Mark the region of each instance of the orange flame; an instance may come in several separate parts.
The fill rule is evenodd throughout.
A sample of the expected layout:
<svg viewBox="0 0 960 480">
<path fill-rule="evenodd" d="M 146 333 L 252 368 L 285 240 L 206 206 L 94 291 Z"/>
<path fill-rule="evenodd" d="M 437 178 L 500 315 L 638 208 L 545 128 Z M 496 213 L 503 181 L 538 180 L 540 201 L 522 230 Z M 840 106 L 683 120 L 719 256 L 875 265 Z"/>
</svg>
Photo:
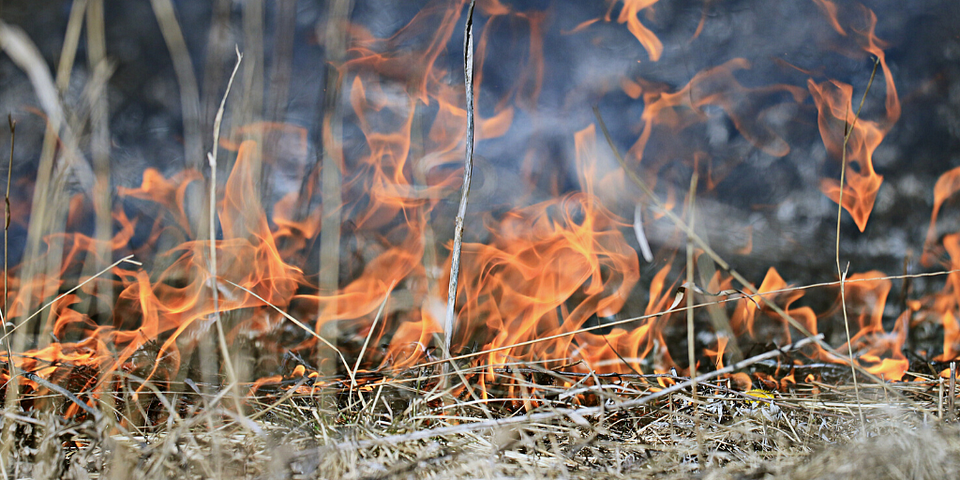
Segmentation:
<svg viewBox="0 0 960 480">
<path fill-rule="evenodd" d="M 892 74 L 886 62 L 883 50 L 884 43 L 875 37 L 876 15 L 868 10 L 868 28 L 866 32 L 857 32 L 857 39 L 864 51 L 876 57 L 884 77 L 886 89 L 886 117 L 883 122 L 876 122 L 857 117 L 853 107 L 853 86 L 833 80 L 817 83 L 809 78 L 808 87 L 819 112 L 818 125 L 825 145 L 830 154 L 838 158 L 846 158 L 846 183 L 843 187 L 843 208 L 850 214 L 861 232 L 865 229 L 883 178 L 875 172 L 872 161 L 873 153 L 883 140 L 885 135 L 900 116 L 900 105 Z M 821 189 L 833 202 L 840 202 L 841 187 L 837 179 L 828 178 L 821 181 Z"/>
</svg>

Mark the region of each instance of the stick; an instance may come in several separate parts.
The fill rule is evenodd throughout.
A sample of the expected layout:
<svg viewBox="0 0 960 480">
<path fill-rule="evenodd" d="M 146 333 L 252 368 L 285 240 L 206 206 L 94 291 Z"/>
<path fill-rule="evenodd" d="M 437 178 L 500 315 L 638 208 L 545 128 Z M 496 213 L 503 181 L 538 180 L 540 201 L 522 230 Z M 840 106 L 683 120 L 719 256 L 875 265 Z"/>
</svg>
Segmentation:
<svg viewBox="0 0 960 480">
<path fill-rule="evenodd" d="M 865 425 L 859 388 L 854 361 L 847 310 L 845 300 L 845 283 L 847 272 L 842 270 L 839 257 L 840 241 L 840 230 L 843 207 L 842 203 L 844 191 L 843 186 L 845 181 L 846 161 L 846 148 L 862 109 L 867 95 L 871 87 L 880 62 L 878 57 L 857 111 L 851 125 L 845 127 L 841 156 L 841 168 L 839 188 L 838 209 L 836 228 L 836 235 L 835 258 L 837 271 L 841 281 L 840 285 L 841 301 L 846 336 L 849 359 L 851 367 L 861 426 Z"/>
<path fill-rule="evenodd" d="M 952 419 L 956 414 L 955 410 L 956 388 L 956 362 L 950 362 L 950 371 L 948 393 L 948 417 Z"/>
<path fill-rule="evenodd" d="M 95 175 L 92 196 L 95 215 L 94 237 L 97 241 L 95 249 L 96 255 L 92 261 L 87 260 L 83 268 L 83 274 L 89 274 L 103 267 L 113 256 L 113 250 L 110 242 L 112 229 L 110 177 L 110 154 L 111 148 L 109 118 L 109 95 L 105 94 L 108 77 L 113 73 L 113 67 L 107 59 L 105 33 L 104 0 L 92 0 L 87 3 L 86 29 L 88 66 L 94 74 L 88 84 L 88 88 L 93 84 L 92 92 L 98 92 L 89 96 L 90 150 Z M 113 304 L 112 297 L 114 292 L 109 287 L 98 289 L 98 295 L 90 301 L 100 312 L 109 311 Z"/>
<path fill-rule="evenodd" d="M 3 272 L 3 295 L 2 310 L 0 310 L 0 322 L 4 336 L 4 347 L 8 353 L 13 353 L 7 336 L 8 294 L 8 261 L 9 228 L 11 221 L 10 189 L 12 178 L 12 169 L 14 150 L 16 121 L 12 120 L 12 115 L 8 115 L 8 123 L 11 135 L 11 140 L 6 189 L 4 201 L 5 201 L 4 245 L 3 246 L 4 257 Z M 8 354 L 8 367 L 12 377 L 14 368 L 12 357 Z"/>
<path fill-rule="evenodd" d="M 944 394 L 943 383 L 943 379 L 941 376 L 938 380 L 939 387 L 938 398 L 938 406 L 937 410 L 938 414 L 938 419 L 942 421 L 943 419 L 943 402 Z"/>
<path fill-rule="evenodd" d="M 79 407 L 91 415 L 98 424 L 102 417 L 102 413 L 81 400 L 69 391 L 64 388 L 52 383 L 33 373 L 29 372 L 22 372 L 19 374 L 41 385 L 62 395 L 70 400 Z"/>
<path fill-rule="evenodd" d="M 217 153 L 219 149 L 219 141 L 220 131 L 225 105 L 235 77 L 243 58 L 237 46 L 236 48 L 237 59 L 219 107 L 215 117 L 212 149 L 207 155 L 208 160 L 211 171 L 209 193 L 209 206 L 210 210 L 209 219 L 210 242 L 209 247 L 211 284 L 212 296 L 214 307 L 214 317 L 218 336 L 219 346 L 221 350 L 228 380 L 233 387 L 234 399 L 239 413 L 241 409 L 240 395 L 236 389 L 237 379 L 227 345 L 220 315 L 217 280 L 216 224 Z"/>
<path fill-rule="evenodd" d="M 7 326 L 8 306 L 7 302 L 8 294 L 8 279 L 9 275 L 8 264 L 8 254 L 9 228 L 11 221 L 11 207 L 9 194 L 12 177 L 12 167 L 14 150 L 16 121 L 8 113 L 8 121 L 11 137 L 11 142 L 5 198 L 5 207 L 4 240 L 3 249 L 4 255 L 3 276 L 3 295 L 2 310 L 0 310 L 0 322 L 4 336 L 4 347 L 8 353 L 7 358 L 8 373 L 12 381 L 8 382 L 6 395 L 3 402 L 5 414 L 9 414 L 17 400 L 19 386 L 14 373 L 15 369 L 10 341 L 8 337 Z M 5 422 L 0 435 L 0 460 L 5 466 L 8 459 L 13 440 L 13 422 Z"/>
<path fill-rule="evenodd" d="M 359 441 L 344 441 L 332 446 L 335 450 L 348 451 L 379 445 L 386 445 L 447 435 L 471 432 L 494 428 L 526 423 L 540 422 L 566 416 L 574 419 L 634 408 L 690 387 L 697 382 L 701 383 L 787 352 L 799 349 L 822 338 L 823 334 L 812 337 L 805 338 L 793 344 L 746 359 L 723 368 L 674 385 L 649 395 L 617 404 L 575 409 L 564 408 L 501 419 L 486 420 L 475 423 L 423 430 L 415 432 Z"/>
<path fill-rule="evenodd" d="M 474 144 L 474 103 L 473 80 L 474 61 L 473 50 L 473 16 L 475 5 L 475 0 L 471 0 L 467 14 L 465 26 L 464 53 L 464 66 L 467 116 L 465 165 L 461 197 L 455 222 L 453 250 L 451 256 L 451 265 L 446 316 L 444 327 L 444 343 L 443 347 L 445 356 L 449 358 L 454 326 L 455 308 L 458 286 L 458 277 L 460 266 L 463 226 L 472 180 Z"/>
<path fill-rule="evenodd" d="M 688 376 L 694 380 L 691 388 L 694 402 L 698 401 L 696 361 L 695 356 L 695 309 L 688 309 L 686 313 L 687 326 Z M 691 178 L 687 209 L 690 230 L 694 230 L 695 222 L 695 209 L 696 191 L 698 180 L 698 175 L 695 169 Z M 694 285 L 694 268 L 695 256 L 693 240 L 688 237 L 686 248 L 686 285 Z M 703 433 L 701 428 L 699 416 L 695 416 L 694 425 L 696 433 L 698 463 L 702 465 L 704 458 L 704 450 Z M 693 301 L 695 292 L 691 291 L 687 299 L 688 304 Z"/>
<path fill-rule="evenodd" d="M 340 277 L 341 248 L 344 216 L 343 181 L 347 171 L 344 152 L 343 116 L 341 110 L 343 76 L 336 66 L 344 64 L 351 36 L 347 27 L 354 5 L 353 0 L 333 0 L 327 3 L 327 30 L 324 36 L 325 61 L 324 80 L 321 84 L 322 108 L 318 112 L 317 126 L 318 142 L 317 161 L 312 168 L 320 168 L 319 188 L 321 200 L 321 225 L 319 235 L 318 296 L 330 296 L 328 303 L 318 302 L 317 320 L 320 335 L 331 340 L 335 345 L 340 341 L 341 329 L 339 314 L 341 300 L 338 296 Z M 307 183 L 314 175 L 306 175 L 301 186 L 302 218 L 306 217 L 311 201 L 313 188 L 307 188 Z M 318 348 L 316 361 L 319 369 L 328 360 L 337 368 L 336 359 L 326 356 L 326 351 Z"/>
</svg>

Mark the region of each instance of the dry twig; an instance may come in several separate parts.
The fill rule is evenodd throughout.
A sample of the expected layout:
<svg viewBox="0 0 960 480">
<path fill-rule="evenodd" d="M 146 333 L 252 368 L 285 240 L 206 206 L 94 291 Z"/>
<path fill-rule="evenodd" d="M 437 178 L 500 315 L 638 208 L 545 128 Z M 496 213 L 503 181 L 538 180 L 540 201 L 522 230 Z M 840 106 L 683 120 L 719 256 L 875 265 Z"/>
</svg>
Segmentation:
<svg viewBox="0 0 960 480">
<path fill-rule="evenodd" d="M 212 299 L 214 308 L 214 321 L 226 373 L 234 394 L 234 399 L 238 412 L 242 412 L 240 396 L 237 390 L 238 381 L 232 362 L 221 320 L 219 306 L 217 274 L 216 229 L 216 222 L 217 154 L 219 147 L 220 128 L 227 99 L 243 57 L 237 46 L 236 51 L 237 59 L 215 117 L 212 150 L 207 155 L 210 169 L 209 202 L 209 223 L 210 239 L 209 246 Z"/>
<path fill-rule="evenodd" d="M 464 219 L 469 198 L 473 169 L 474 139 L 474 102 L 473 79 L 474 72 L 473 17 L 476 0 L 471 0 L 467 14 L 465 25 L 464 52 L 463 56 L 466 94 L 465 93 L 467 115 L 465 164 L 461 197 L 455 221 L 453 244 L 447 306 L 444 327 L 444 343 L 443 347 L 445 356 L 451 357 L 450 351 L 455 321 L 455 308 L 457 296 Z"/>
</svg>

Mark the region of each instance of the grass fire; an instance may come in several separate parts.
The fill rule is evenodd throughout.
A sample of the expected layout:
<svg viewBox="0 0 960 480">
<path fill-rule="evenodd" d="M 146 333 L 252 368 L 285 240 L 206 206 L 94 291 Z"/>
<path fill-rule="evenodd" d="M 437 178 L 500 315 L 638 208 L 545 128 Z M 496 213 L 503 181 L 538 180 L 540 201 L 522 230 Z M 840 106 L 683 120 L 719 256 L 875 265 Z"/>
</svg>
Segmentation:
<svg viewBox="0 0 960 480">
<path fill-rule="evenodd" d="M 957 363 L 960 358 L 960 94 L 960 8 L 947 0 L 905 5 L 834 0 L 691 2 L 664 0 L 430 0 L 410 2 L 336 0 L 150 1 L 60 0 L 0 3 L 0 113 L 6 114 L 2 303 L 0 307 L 0 475 L 12 478 L 949 478 L 959 467 Z"/>
</svg>

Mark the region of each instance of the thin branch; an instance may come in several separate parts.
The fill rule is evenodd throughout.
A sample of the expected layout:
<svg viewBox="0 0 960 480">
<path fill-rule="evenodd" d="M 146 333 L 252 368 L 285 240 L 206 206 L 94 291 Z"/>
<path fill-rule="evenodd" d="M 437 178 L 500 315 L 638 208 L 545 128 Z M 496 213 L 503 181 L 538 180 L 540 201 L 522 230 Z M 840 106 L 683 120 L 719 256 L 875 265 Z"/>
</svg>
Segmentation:
<svg viewBox="0 0 960 480">
<path fill-rule="evenodd" d="M 396 283 L 394 282 L 388 289 L 373 321 L 357 358 L 352 375 L 350 375 L 351 383 L 350 388 L 351 392 L 356 387 L 355 380 L 360 364 L 368 346 L 371 338 L 382 315 L 387 302 Z"/>
<path fill-rule="evenodd" d="M 237 380 L 223 330 L 219 306 L 217 275 L 216 226 L 217 153 L 219 149 L 219 141 L 220 131 L 225 105 L 243 56 L 236 46 L 237 59 L 215 117 L 212 149 L 207 155 L 208 160 L 211 171 L 209 191 L 209 221 L 210 241 L 209 246 L 210 264 L 211 286 L 214 309 L 214 317 L 221 351 L 228 380 L 233 387 L 235 400 L 239 413 L 241 404 L 239 394 L 236 390 Z"/>
<path fill-rule="evenodd" d="M 859 118 L 867 95 L 873 83 L 880 61 L 878 56 L 857 111 L 851 124 L 843 126 L 845 129 L 841 155 L 841 167 L 839 187 L 838 209 L 836 227 L 835 261 L 840 282 L 841 303 L 849 358 L 852 372 L 861 426 L 865 425 L 859 388 L 854 362 L 849 323 L 845 298 L 845 287 L 847 272 L 842 270 L 839 257 L 840 243 L 840 231 L 843 206 L 844 187 L 846 166 L 846 148 Z"/>
<path fill-rule="evenodd" d="M 695 336 L 695 312 L 692 308 L 686 311 L 687 331 L 688 376 L 694 380 L 691 391 L 695 402 L 698 401 L 698 396 L 696 379 Z M 687 211 L 690 231 L 695 229 L 695 211 L 696 191 L 698 180 L 697 170 L 693 171 L 689 189 Z M 688 237 L 686 248 L 686 285 L 695 285 L 694 280 L 695 248 L 692 238 Z M 703 434 L 699 419 L 695 419 L 694 426 L 696 433 L 698 462 L 702 463 L 704 456 Z M 695 291 L 690 293 L 686 302 L 691 302 L 694 298 Z"/>
<path fill-rule="evenodd" d="M 457 297 L 462 241 L 463 225 L 471 186 L 473 166 L 474 142 L 474 102 L 473 79 L 474 72 L 473 35 L 473 16 L 475 5 L 475 0 L 471 0 L 467 14 L 465 26 L 464 51 L 464 72 L 465 78 L 467 122 L 466 131 L 466 150 L 463 183 L 460 202 L 455 222 L 455 227 L 451 257 L 451 265 L 446 314 L 444 326 L 444 343 L 443 347 L 445 356 L 449 357 L 454 327 L 456 301 Z"/>
<path fill-rule="evenodd" d="M 4 208 L 5 215 L 3 252 L 4 256 L 3 273 L 3 295 L 2 310 L 0 310 L 0 324 L 4 333 L 3 344 L 7 352 L 7 365 L 10 378 L 14 379 L 15 365 L 13 360 L 11 344 L 8 336 L 7 327 L 8 305 L 8 287 L 9 271 L 8 267 L 9 249 L 9 228 L 11 221 L 10 189 L 12 178 L 12 168 L 14 151 L 16 122 L 8 113 L 8 124 L 11 136 L 11 140 Z M 0 435 L 0 462 L 6 463 L 13 441 L 13 422 L 5 422 Z M 19 388 L 17 380 L 12 380 L 8 385 L 4 401 L 4 413 L 8 415 L 16 403 Z"/>
<path fill-rule="evenodd" d="M 7 333 L 8 297 L 9 289 L 8 285 L 9 271 L 8 267 L 9 249 L 9 227 L 11 223 L 11 217 L 10 188 L 12 180 L 12 170 L 14 151 L 16 121 L 12 119 L 12 115 L 8 115 L 8 122 L 11 138 L 7 180 L 4 201 L 4 216 L 5 220 L 4 227 L 4 241 L 3 250 L 4 254 L 3 275 L 3 295 L 2 310 L 0 310 L 0 322 L 4 335 L 4 347 L 8 352 L 12 352 Z M 14 366 L 12 358 L 8 354 L 8 364 L 9 372 L 13 372 Z"/>
<path fill-rule="evenodd" d="M 33 373 L 29 372 L 20 372 L 21 375 L 39 384 L 64 396 L 89 414 L 94 417 L 95 422 L 98 424 L 103 416 L 101 412 L 82 401 L 71 392 L 60 386 L 48 381 Z"/>
</svg>

